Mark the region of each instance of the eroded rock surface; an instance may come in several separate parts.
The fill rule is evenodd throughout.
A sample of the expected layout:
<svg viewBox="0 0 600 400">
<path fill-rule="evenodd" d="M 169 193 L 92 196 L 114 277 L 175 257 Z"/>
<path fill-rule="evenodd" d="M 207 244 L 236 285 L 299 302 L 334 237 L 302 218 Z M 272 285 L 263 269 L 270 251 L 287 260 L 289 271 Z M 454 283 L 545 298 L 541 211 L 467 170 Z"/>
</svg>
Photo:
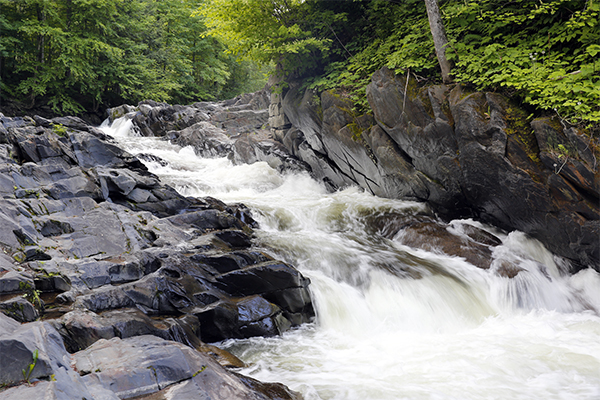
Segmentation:
<svg viewBox="0 0 600 400">
<path fill-rule="evenodd" d="M 217 354 L 204 343 L 226 339 L 277 335 L 314 317 L 307 281 L 294 267 L 274 259 L 253 246 L 254 221 L 244 205 L 227 205 L 215 199 L 183 197 L 152 174 L 138 158 L 120 149 L 108 136 L 77 118 L 12 118 L 0 116 L 0 327 L 0 384 L 8 386 L 1 394 L 2 398 L 14 399 L 35 396 L 60 399 L 116 399 L 164 392 L 177 383 L 177 398 L 232 398 L 247 399 L 294 398 L 295 394 L 278 387 L 287 397 L 268 397 L 269 390 L 220 367 L 208 354 Z M 161 105 L 144 103 L 134 117 L 147 123 L 146 130 L 153 134 L 177 128 L 200 126 L 208 114 L 182 107 L 156 111 Z M 266 117 L 264 112 L 244 113 L 235 129 L 240 134 L 246 122 Z M 136 371 L 134 380 L 122 364 Z M 31 374 L 21 373 L 33 364 Z M 179 124 L 168 121 L 176 115 Z M 132 111 L 124 105 L 122 112 Z"/>
<path fill-rule="evenodd" d="M 554 253 L 570 261 L 572 272 L 590 266 L 600 271 L 600 175 L 598 161 L 600 145 L 596 136 L 585 136 L 556 117 L 537 118 L 530 122 L 525 113 L 502 96 L 492 93 L 469 93 L 459 86 L 434 86 L 419 88 L 415 82 L 383 69 L 376 72 L 367 88 L 367 96 L 373 115 L 359 116 L 352 111 L 352 104 L 342 93 L 326 92 L 318 96 L 310 91 L 300 91 L 294 83 L 289 90 L 272 98 L 272 129 L 290 152 L 310 165 L 313 175 L 335 188 L 350 184 L 357 185 L 379 196 L 427 202 L 437 214 L 448 220 L 456 218 L 475 218 L 509 231 L 519 230 L 541 241 Z"/>
</svg>

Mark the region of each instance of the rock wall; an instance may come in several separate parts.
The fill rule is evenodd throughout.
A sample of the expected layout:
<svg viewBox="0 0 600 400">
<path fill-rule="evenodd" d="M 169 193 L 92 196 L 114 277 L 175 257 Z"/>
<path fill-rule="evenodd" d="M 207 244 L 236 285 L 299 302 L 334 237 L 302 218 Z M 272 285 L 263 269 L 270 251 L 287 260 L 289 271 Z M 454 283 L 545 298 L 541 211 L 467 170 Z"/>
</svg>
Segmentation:
<svg viewBox="0 0 600 400">
<path fill-rule="evenodd" d="M 296 269 L 252 247 L 254 222 L 248 209 L 241 205 L 228 205 L 211 198 L 185 198 L 158 180 L 136 157 L 121 150 L 106 135 L 77 118 L 11 118 L 0 115 L 0 363 L 0 397 L 11 400 L 33 397 L 60 399 L 116 399 L 155 394 L 153 398 L 174 398 L 291 399 L 297 396 L 280 385 L 263 384 L 225 370 L 211 356 L 230 366 L 232 358 L 205 344 L 229 338 L 276 335 L 311 319 L 314 314 L 307 281 Z M 139 106 L 144 112 L 135 112 L 139 129 L 162 132 L 167 128 L 200 124 L 207 117 L 200 109 L 176 109 L 144 103 Z M 228 116 L 222 120 L 240 135 L 245 124 L 261 112 L 252 112 L 236 125 Z M 266 104 L 262 116 L 266 122 Z"/>
<path fill-rule="evenodd" d="M 313 175 L 333 188 L 358 185 L 379 196 L 427 202 L 444 219 L 472 217 L 507 230 L 520 230 L 541 241 L 554 253 L 569 260 L 571 271 L 590 266 L 600 271 L 600 176 L 598 168 L 599 143 L 554 117 L 539 118 L 530 122 L 525 113 L 501 95 L 481 92 L 471 93 L 459 85 L 419 87 L 413 79 L 397 76 L 386 68 L 374 74 L 367 88 L 367 98 L 372 112 L 365 115 L 355 115 L 350 100 L 341 92 L 325 92 L 318 96 L 309 90 L 303 91 L 294 83 L 283 93 L 272 98 L 271 111 L 271 128 L 290 153 L 309 165 Z"/>
</svg>

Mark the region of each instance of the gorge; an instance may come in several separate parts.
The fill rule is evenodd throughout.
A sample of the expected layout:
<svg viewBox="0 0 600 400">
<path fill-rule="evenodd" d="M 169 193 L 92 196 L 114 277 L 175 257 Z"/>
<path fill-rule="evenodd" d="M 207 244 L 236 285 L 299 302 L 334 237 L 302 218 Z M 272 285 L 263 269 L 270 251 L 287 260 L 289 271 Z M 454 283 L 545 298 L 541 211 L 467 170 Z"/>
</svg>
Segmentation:
<svg viewBox="0 0 600 400">
<path fill-rule="evenodd" d="M 355 115 L 342 92 L 324 92 L 320 97 L 293 84 L 281 93 L 264 91 L 223 102 L 175 106 L 150 101 L 109 110 L 109 120 L 99 130 L 73 118 L 2 118 L 2 268 L 0 279 L 4 310 L 23 324 L 2 317 L 0 344 L 5 355 L 20 342 L 22 351 L 11 366 L 2 364 L 2 384 L 22 383 L 0 393 L 9 400 L 44 392 L 59 398 L 221 398 L 295 398 L 299 393 L 306 399 L 562 398 L 591 399 L 600 396 L 600 301 L 597 143 L 553 118 L 531 120 L 507 100 L 494 93 L 469 93 L 459 86 L 422 87 L 385 69 L 376 72 L 367 92 L 373 115 Z M 116 353 L 125 358 L 142 346 L 151 359 L 133 358 L 138 378 L 131 379 L 105 360 Z M 283 382 L 297 394 L 280 385 L 269 385 L 222 370 L 208 354 L 215 353 L 257 380 Z M 41 355 L 29 379 L 39 381 L 30 385 L 22 382 L 21 371 L 30 363 L 35 349 Z M 208 348 L 203 342 L 215 343 L 241 358 L 240 363 L 213 347 L 203 354 L 190 350 Z M 36 294 L 49 303 L 43 322 L 37 321 Z M 189 367 L 173 367 L 182 353 Z"/>
</svg>

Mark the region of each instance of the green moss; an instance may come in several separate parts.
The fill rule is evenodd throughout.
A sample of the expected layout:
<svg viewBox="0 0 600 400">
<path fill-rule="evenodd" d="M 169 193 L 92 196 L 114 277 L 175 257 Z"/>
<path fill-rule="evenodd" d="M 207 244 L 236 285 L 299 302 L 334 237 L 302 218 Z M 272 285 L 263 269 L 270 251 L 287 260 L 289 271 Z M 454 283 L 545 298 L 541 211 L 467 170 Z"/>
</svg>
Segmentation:
<svg viewBox="0 0 600 400">
<path fill-rule="evenodd" d="M 53 122 L 52 127 L 53 132 L 59 136 L 63 137 L 66 136 L 67 130 L 67 129 L 64 125 L 60 124 L 54 124 Z"/>
<path fill-rule="evenodd" d="M 435 118 L 435 115 L 431 101 L 426 91 L 421 93 L 419 97 L 419 98 L 426 112 L 431 118 Z"/>
<path fill-rule="evenodd" d="M 207 367 L 204 365 L 203 365 L 200 370 L 199 370 L 193 374 L 193 378 L 194 377 L 203 372 Z"/>
<path fill-rule="evenodd" d="M 26 257 L 24 253 L 20 252 L 17 252 L 13 254 L 13 259 L 19 263 L 23 263 L 24 262 Z"/>
<path fill-rule="evenodd" d="M 348 130 L 349 129 L 352 134 L 352 138 L 354 141 L 358 141 L 362 139 L 362 131 L 359 126 L 356 122 L 353 122 L 347 125 Z"/>
<path fill-rule="evenodd" d="M 524 111 L 516 107 L 509 105 L 505 110 L 505 116 L 506 127 L 505 131 L 508 136 L 512 136 L 517 138 L 519 142 L 523 144 L 523 148 L 530 159 L 537 164 L 541 165 L 541 161 L 539 157 L 540 151 L 535 134 L 530 125 L 530 122 L 528 117 Z"/>
</svg>

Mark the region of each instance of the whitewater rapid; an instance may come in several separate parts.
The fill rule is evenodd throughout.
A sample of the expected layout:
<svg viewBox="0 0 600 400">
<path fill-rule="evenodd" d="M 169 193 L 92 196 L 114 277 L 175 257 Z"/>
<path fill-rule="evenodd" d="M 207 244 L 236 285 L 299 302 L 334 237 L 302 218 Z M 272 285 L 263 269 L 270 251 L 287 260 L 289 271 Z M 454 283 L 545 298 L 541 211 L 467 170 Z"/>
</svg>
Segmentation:
<svg viewBox="0 0 600 400">
<path fill-rule="evenodd" d="M 199 159 L 191 147 L 180 148 L 162 139 L 137 137 L 126 118 L 102 127 L 132 154 L 143 153 L 159 157 L 167 163 L 145 162 L 150 170 L 185 196 L 211 196 L 230 203 L 241 202 L 250 207 L 261 228 L 256 231 L 256 246 L 297 267 L 310 281 L 317 316 L 315 322 L 277 337 L 227 341 L 219 344 L 250 365 L 240 372 L 264 381 L 278 381 L 303 394 L 307 400 L 320 399 L 600 399 L 600 275 L 589 268 L 571 277 L 562 272 L 561 262 L 536 241 L 519 232 L 504 233 L 470 220 L 456 221 L 446 229 L 468 224 L 495 234 L 503 243 L 494 248 L 493 260 L 509 260 L 523 269 L 513 278 L 478 268 L 459 258 L 402 245 L 401 235 L 389 238 L 373 232 L 369 218 L 379 215 L 432 215 L 424 204 L 378 198 L 353 187 L 332 193 L 305 174 L 281 174 L 262 162 L 249 165 L 233 165 L 227 158 Z"/>
</svg>

